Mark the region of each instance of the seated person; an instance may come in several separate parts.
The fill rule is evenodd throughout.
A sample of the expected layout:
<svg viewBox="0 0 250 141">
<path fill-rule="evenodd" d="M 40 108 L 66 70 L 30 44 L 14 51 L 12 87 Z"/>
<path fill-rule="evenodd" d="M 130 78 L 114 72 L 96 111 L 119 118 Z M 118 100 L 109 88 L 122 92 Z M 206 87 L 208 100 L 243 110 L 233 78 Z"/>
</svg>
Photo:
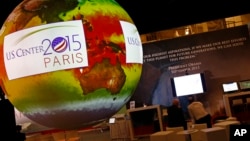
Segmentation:
<svg viewBox="0 0 250 141">
<path fill-rule="evenodd" d="M 184 129 L 185 130 L 187 129 L 187 125 L 184 115 L 182 108 L 180 106 L 179 100 L 177 99 L 173 99 L 172 104 L 171 106 L 167 108 L 168 116 L 168 127 L 178 127 L 182 126 Z"/>
</svg>

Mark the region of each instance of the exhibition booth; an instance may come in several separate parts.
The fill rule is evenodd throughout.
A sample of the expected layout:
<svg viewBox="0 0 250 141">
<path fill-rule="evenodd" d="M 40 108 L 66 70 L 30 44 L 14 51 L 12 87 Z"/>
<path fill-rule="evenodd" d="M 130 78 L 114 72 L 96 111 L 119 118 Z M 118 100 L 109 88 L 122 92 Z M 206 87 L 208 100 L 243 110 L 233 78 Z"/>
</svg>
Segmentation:
<svg viewBox="0 0 250 141">
<path fill-rule="evenodd" d="M 250 113 L 250 94 L 249 89 L 250 83 L 250 68 L 246 60 L 250 59 L 248 52 L 250 48 L 249 29 L 248 24 L 234 27 L 224 29 L 168 39 L 143 43 L 143 48 L 144 60 L 142 76 L 139 84 L 132 97 L 128 103 L 122 115 L 115 115 L 106 121 L 106 126 L 108 130 L 109 139 L 116 140 L 149 140 L 153 141 L 180 136 L 180 140 L 186 140 L 188 136 L 194 141 L 202 135 L 207 141 L 209 141 L 214 138 L 214 135 L 219 136 L 225 135 L 226 138 L 220 138 L 224 141 L 228 141 L 229 135 L 229 125 L 249 124 Z M 166 107 L 170 106 L 173 98 L 178 97 L 180 101 L 185 115 L 188 120 L 188 113 L 187 109 L 188 102 L 187 97 L 190 95 L 195 96 L 196 100 L 201 101 L 212 117 L 213 128 L 209 129 L 205 127 L 191 131 L 167 131 L 167 114 Z M 101 128 L 90 129 L 92 130 L 84 129 L 84 130 L 97 132 L 101 137 L 102 132 Z M 187 121 L 190 126 L 191 124 L 189 121 Z M 134 104 L 131 108 L 131 103 Z"/>
<path fill-rule="evenodd" d="M 145 35 L 143 47 L 144 58 L 143 71 L 141 80 L 135 92 L 130 101 L 135 104 L 135 109 L 129 109 L 130 103 L 126 104 L 128 108 L 127 113 L 129 117 L 130 133 L 131 140 L 138 139 L 149 136 L 151 140 L 161 140 L 176 137 L 175 132 L 179 135 L 185 135 L 185 141 L 187 136 L 191 136 L 195 140 L 193 136 L 202 136 L 204 140 L 210 141 L 219 136 L 223 138 L 219 140 L 228 141 L 230 137 L 229 128 L 232 125 L 249 124 L 250 112 L 249 108 L 250 100 L 249 78 L 250 80 L 248 60 L 250 59 L 248 54 L 249 48 L 249 27 L 247 23 L 241 25 L 230 27 L 199 33 L 195 33 L 187 36 L 185 35 L 167 39 L 162 39 L 163 33 L 159 33 L 159 38 L 158 40 L 156 32 L 153 39 L 150 35 Z M 187 108 L 188 102 L 187 97 L 192 94 L 199 101 L 203 103 L 207 111 L 211 114 L 213 127 L 212 129 L 204 127 L 200 129 L 195 130 L 195 133 L 186 131 L 184 132 L 176 131 L 165 133 L 167 125 L 165 121 L 166 117 L 165 107 L 170 106 L 173 98 L 178 97 L 181 103 L 182 109 L 188 118 L 188 113 Z M 161 109 L 159 113 L 157 108 Z M 151 41 L 145 41 L 151 39 Z"/>
</svg>

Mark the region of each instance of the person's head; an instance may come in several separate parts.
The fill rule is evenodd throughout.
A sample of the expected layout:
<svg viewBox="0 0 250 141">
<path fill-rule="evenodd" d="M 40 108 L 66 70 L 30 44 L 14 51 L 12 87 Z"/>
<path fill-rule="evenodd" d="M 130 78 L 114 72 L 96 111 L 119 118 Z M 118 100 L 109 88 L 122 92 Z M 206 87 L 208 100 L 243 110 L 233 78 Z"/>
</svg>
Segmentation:
<svg viewBox="0 0 250 141">
<path fill-rule="evenodd" d="M 175 98 L 172 100 L 172 105 L 177 106 L 179 106 L 180 102 L 179 104 L 179 99 Z"/>
</svg>

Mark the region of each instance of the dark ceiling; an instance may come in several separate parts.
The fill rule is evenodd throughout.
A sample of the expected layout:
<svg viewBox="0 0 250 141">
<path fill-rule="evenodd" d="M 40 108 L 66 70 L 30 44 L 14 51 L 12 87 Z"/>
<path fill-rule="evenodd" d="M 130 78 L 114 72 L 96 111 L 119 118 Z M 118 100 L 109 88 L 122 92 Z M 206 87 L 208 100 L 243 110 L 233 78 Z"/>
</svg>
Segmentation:
<svg viewBox="0 0 250 141">
<path fill-rule="evenodd" d="M 116 0 L 127 12 L 133 20 L 140 34 L 150 33 L 151 32 L 174 28 L 178 27 L 217 19 L 245 14 L 250 13 L 250 6 L 247 0 L 237 0 L 239 1 L 233 0 L 234 1 L 226 0 L 205 0 L 201 1 L 193 0 Z M 1 17 L 0 24 L 2 25 L 5 20 L 9 14 L 22 0 L 0 0 Z"/>
</svg>

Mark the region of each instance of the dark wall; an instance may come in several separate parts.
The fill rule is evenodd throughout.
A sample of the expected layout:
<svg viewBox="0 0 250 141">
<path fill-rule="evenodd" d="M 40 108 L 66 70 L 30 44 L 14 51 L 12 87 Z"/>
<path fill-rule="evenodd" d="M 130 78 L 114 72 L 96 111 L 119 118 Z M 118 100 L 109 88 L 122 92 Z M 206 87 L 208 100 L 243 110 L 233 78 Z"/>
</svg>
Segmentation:
<svg viewBox="0 0 250 141">
<path fill-rule="evenodd" d="M 143 44 L 143 51 L 144 57 L 143 72 L 139 85 L 131 99 L 137 103 L 145 102 L 148 105 L 153 105 L 157 104 L 166 106 L 170 106 L 174 97 L 172 89 L 171 78 L 178 76 L 186 75 L 186 71 L 190 74 L 199 73 L 204 73 L 207 87 L 207 91 L 204 93 L 196 95 L 197 99 L 203 103 L 207 109 L 212 115 L 218 112 L 226 112 L 219 110 L 223 109 L 223 95 L 222 84 L 235 81 L 238 82 L 246 79 L 250 79 L 250 68 L 248 64 L 250 58 L 249 54 L 250 50 L 249 27 L 246 25 L 220 30 L 187 36 L 183 36 L 178 38 L 162 40 Z M 187 96 L 179 97 L 181 101 L 184 111 L 187 111 Z M 148 75 L 147 72 L 151 72 Z"/>
<path fill-rule="evenodd" d="M 156 0 L 152 1 L 146 0 L 148 1 L 134 0 L 116 0 L 127 12 L 133 20 L 140 34 L 143 34 L 172 28 L 194 24 L 211 20 L 221 19 L 222 18 L 236 16 L 244 14 L 250 13 L 250 9 L 248 3 L 248 1 L 244 0 L 237 0 L 232 1 L 224 0 L 206 0 L 201 2 L 194 0 Z M 10 13 L 19 3 L 24 0 L 1 0 L 0 3 L 1 14 L 0 19 L 0 26 L 2 24 Z M 36 0 L 29 0 L 34 1 Z"/>
</svg>

